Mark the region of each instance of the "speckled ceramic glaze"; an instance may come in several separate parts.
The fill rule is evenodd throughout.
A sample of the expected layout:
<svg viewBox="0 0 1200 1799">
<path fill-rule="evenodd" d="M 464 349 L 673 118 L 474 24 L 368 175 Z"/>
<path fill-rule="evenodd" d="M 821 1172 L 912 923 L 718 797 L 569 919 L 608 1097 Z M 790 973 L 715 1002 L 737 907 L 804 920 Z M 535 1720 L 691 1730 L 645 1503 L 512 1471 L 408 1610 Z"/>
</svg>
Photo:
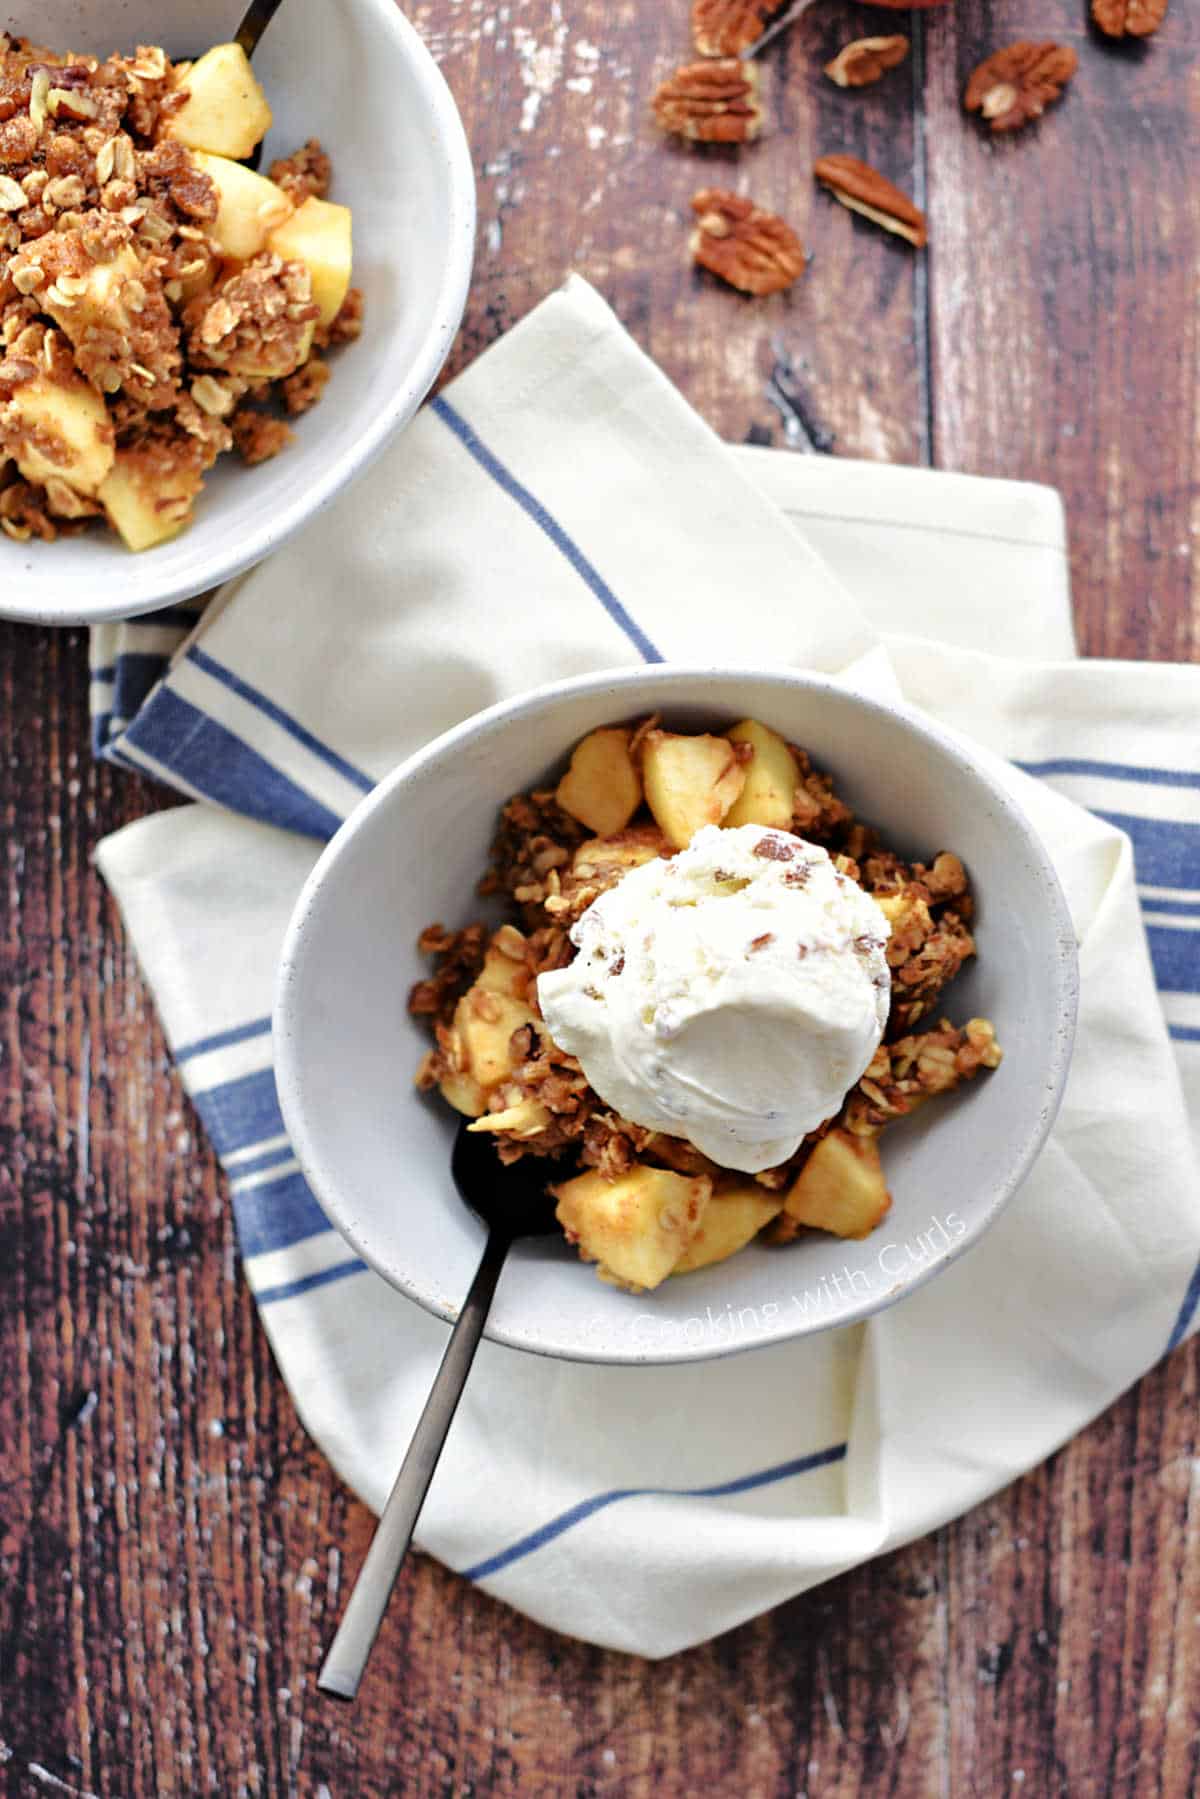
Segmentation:
<svg viewBox="0 0 1200 1799">
<path fill-rule="evenodd" d="M 1071 1057 L 1077 994 L 1076 944 L 1065 901 L 1047 854 L 1014 802 L 960 743 L 915 717 L 814 677 L 658 667 L 575 679 L 489 710 L 448 733 L 394 772 L 357 808 L 325 850 L 299 901 L 285 944 L 276 1008 L 276 1069 L 284 1116 L 304 1171 L 335 1226 L 395 1288 L 445 1319 L 455 1316 L 481 1252 L 482 1232 L 451 1186 L 448 1155 L 458 1117 L 436 1096 L 417 1095 L 411 1079 L 429 1038 L 405 1010 L 409 985 L 427 970 L 414 945 L 426 922 L 465 923 L 480 912 L 474 890 L 503 800 L 554 775 L 577 740 L 595 726 L 661 709 L 669 727 L 719 729 L 750 714 L 809 749 L 858 814 L 883 826 L 887 841 L 915 856 L 952 848 L 965 859 L 977 897 L 978 958 L 948 992 L 945 1009 L 955 1020 L 989 1016 L 1007 1053 L 1001 1068 L 890 1130 L 883 1144 L 894 1209 L 876 1233 L 860 1244 L 812 1234 L 781 1250 L 753 1245 L 732 1259 L 635 1298 L 605 1285 L 558 1238 L 525 1242 L 510 1256 L 487 1331 L 498 1342 L 549 1355 L 602 1362 L 653 1363 L 703 1358 L 853 1322 L 905 1295 L 979 1240 L 1036 1158 L 1056 1113 Z"/>
<path fill-rule="evenodd" d="M 191 527 L 174 541 L 133 556 L 113 534 L 90 533 L 49 546 L 0 541 L 0 616 L 46 623 L 85 622 L 144 613 L 217 585 L 267 555 L 352 480 L 415 411 L 445 360 L 462 314 L 474 252 L 474 184 L 469 152 L 454 102 L 435 64 L 394 0 L 286 0 L 255 53 L 254 66 L 269 96 L 275 122 L 265 144 L 263 164 L 317 135 L 334 159 L 333 198 L 353 209 L 354 281 L 364 289 L 366 309 L 363 337 L 333 358 L 334 374 L 318 407 L 295 422 L 296 439 L 279 458 L 252 469 L 227 456 L 210 472 Z M 0 0 L 0 28 L 62 48 L 104 55 L 151 42 L 180 58 L 230 37 L 246 8 L 241 0 L 209 4 L 192 0 Z"/>
</svg>

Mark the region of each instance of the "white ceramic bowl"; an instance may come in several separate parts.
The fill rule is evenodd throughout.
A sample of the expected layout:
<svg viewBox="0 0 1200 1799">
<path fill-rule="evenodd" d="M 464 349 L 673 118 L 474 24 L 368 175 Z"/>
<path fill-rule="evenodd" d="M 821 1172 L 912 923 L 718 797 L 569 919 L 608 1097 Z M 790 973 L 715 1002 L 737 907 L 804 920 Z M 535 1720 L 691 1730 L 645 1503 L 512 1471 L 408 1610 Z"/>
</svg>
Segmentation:
<svg viewBox="0 0 1200 1799">
<path fill-rule="evenodd" d="M 262 165 L 317 135 L 334 161 L 333 198 L 353 208 L 355 281 L 365 292 L 363 337 L 334 356 L 334 373 L 318 406 L 295 422 L 296 440 L 278 458 L 252 469 L 224 456 L 209 474 L 191 528 L 169 543 L 133 556 L 114 535 L 96 532 L 48 545 L 0 540 L 0 616 L 44 623 L 88 622 L 146 612 L 211 588 L 266 556 L 356 477 L 420 404 L 448 354 L 465 303 L 474 244 L 474 183 L 469 151 L 453 100 L 437 67 L 394 0 L 286 0 L 253 58 L 276 119 L 265 145 Z M 47 44 L 102 56 L 151 42 L 178 58 L 230 37 L 246 8 L 239 0 L 0 0 L 0 28 Z"/>
<path fill-rule="evenodd" d="M 457 1118 L 437 1096 L 418 1096 L 411 1083 L 428 1035 L 405 1011 L 409 985 L 428 970 L 414 944 L 426 923 L 464 924 L 481 911 L 474 892 L 504 799 L 553 775 L 585 731 L 660 709 L 670 726 L 716 729 L 751 714 L 807 748 L 861 817 L 880 824 L 889 843 L 920 857 L 951 847 L 965 859 L 978 898 L 978 957 L 948 992 L 944 1010 L 954 1018 L 991 1017 L 1007 1056 L 1000 1069 L 892 1129 L 883 1146 L 895 1206 L 878 1232 L 859 1244 L 813 1234 L 783 1249 L 752 1245 L 735 1257 L 636 1298 L 607 1286 L 557 1237 L 518 1244 L 502 1277 L 487 1335 L 510 1346 L 588 1362 L 650 1363 L 697 1359 L 855 1321 L 902 1296 L 972 1245 L 1001 1210 L 1036 1157 L 1056 1113 L 1072 1048 L 1077 984 L 1074 933 L 1048 857 L 1022 813 L 959 745 L 921 721 L 814 677 L 658 667 L 574 679 L 484 712 L 448 733 L 388 776 L 354 812 L 324 851 L 299 900 L 285 943 L 275 1011 L 276 1071 L 284 1116 L 301 1164 L 334 1225 L 398 1289 L 444 1319 L 456 1316 L 481 1252 L 482 1229 L 455 1194 L 448 1165 Z"/>
</svg>

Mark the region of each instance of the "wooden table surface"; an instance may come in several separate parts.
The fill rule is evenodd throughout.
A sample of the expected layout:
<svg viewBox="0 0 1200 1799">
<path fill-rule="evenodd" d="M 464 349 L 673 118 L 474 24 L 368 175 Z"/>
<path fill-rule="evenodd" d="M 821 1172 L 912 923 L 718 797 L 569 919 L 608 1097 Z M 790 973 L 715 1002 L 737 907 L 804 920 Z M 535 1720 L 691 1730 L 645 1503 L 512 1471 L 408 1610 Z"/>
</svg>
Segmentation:
<svg viewBox="0 0 1200 1799">
<path fill-rule="evenodd" d="M 0 767 L 7 873 L 0 927 L 0 1792 L 51 1795 L 648 1795 L 1188 1795 L 1200 1782 L 1200 1504 L 1195 1340 L 1049 1463 L 956 1524 L 707 1645 L 653 1665 L 548 1635 L 421 1557 L 405 1573 L 357 1709 L 339 1709 L 313 1689 L 321 1648 L 372 1527 L 304 1436 L 240 1280 L 229 1205 L 214 1159 L 184 1099 L 130 951 L 88 858 L 101 835 L 166 801 L 154 788 L 88 760 L 84 642 L 79 632 L 0 632 Z M 1067 499 L 1080 641 L 1088 654 L 1194 660 L 1200 651 L 1193 545 L 1200 528 L 1198 270 L 1200 266 L 1200 25 L 1184 0 L 1148 47 L 1107 45 L 1086 28 L 1084 0 L 966 0 L 922 18 L 824 0 L 763 58 L 773 134 L 751 151 L 682 149 L 647 124 L 647 95 L 688 49 L 687 0 L 422 0 L 410 9 L 463 108 L 479 179 L 479 260 L 454 369 L 471 359 L 575 267 L 592 280 L 701 413 L 732 440 L 784 441 L 767 384 L 786 359 L 810 435 L 836 453 L 1051 482 Z M 810 274 L 790 296 L 750 303 L 689 271 L 684 252 L 691 191 L 710 183 L 743 186 L 794 221 L 814 254 Z M 1082 66 L 1064 102 L 1018 138 L 992 141 L 959 111 L 966 73 L 997 44 L 1024 35 L 1073 44 Z M 932 247 L 921 259 L 813 191 L 812 158 L 840 148 L 872 160 L 928 206 Z M 913 61 L 874 89 L 846 95 L 819 75 L 823 61 L 854 35 L 911 28 Z"/>
</svg>

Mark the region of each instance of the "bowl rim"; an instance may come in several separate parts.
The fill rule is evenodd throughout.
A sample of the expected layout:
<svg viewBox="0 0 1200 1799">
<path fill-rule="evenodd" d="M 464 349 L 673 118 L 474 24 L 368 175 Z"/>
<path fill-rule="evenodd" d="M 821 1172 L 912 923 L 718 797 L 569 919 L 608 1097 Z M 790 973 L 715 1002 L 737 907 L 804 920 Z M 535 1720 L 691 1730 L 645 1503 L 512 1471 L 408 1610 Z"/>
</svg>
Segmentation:
<svg viewBox="0 0 1200 1799">
<path fill-rule="evenodd" d="M 226 550 L 203 577 L 179 575 L 148 598 L 88 601 L 77 595 L 33 599 L 0 591 L 0 620 L 53 626 L 80 626 L 147 615 L 220 587 L 264 559 L 330 504 L 344 488 L 361 476 L 430 391 L 448 355 L 465 310 L 473 264 L 477 201 L 473 164 L 463 122 L 444 75 L 417 30 L 393 0 L 357 0 L 394 34 L 418 69 L 435 118 L 435 140 L 442 148 L 449 177 L 447 196 L 449 250 L 428 327 L 403 382 L 342 459 L 322 470 L 319 466 L 252 529 L 226 541 Z"/>
<path fill-rule="evenodd" d="M 861 693 L 831 676 L 804 671 L 671 663 L 599 671 L 547 683 L 474 714 L 446 731 L 391 770 L 354 808 L 324 848 L 299 893 L 281 948 L 271 1020 L 275 1078 L 285 1129 L 301 1169 L 333 1228 L 387 1284 L 443 1322 L 455 1323 L 459 1309 L 439 1303 L 381 1258 L 340 1213 L 336 1171 L 326 1166 L 306 1125 L 293 1019 L 295 1003 L 303 983 L 312 915 L 327 882 L 352 840 L 405 788 L 463 743 L 479 741 L 517 721 L 579 694 L 621 693 L 650 681 L 691 690 L 689 703 L 703 707 L 705 684 L 716 678 L 754 680 L 787 692 L 828 691 L 866 711 L 901 723 L 943 756 L 949 756 L 979 783 L 1029 855 L 1044 890 L 1055 946 L 1052 971 L 1054 1032 L 1048 1055 L 1043 1101 L 1037 1116 L 983 1211 L 962 1236 L 892 1288 L 865 1297 L 831 1318 L 804 1319 L 749 1343 L 657 1342 L 637 1353 L 587 1347 L 554 1347 L 487 1323 L 485 1339 L 514 1350 L 591 1365 L 660 1366 L 702 1361 L 768 1348 L 860 1323 L 907 1298 L 980 1241 L 1020 1187 L 1044 1146 L 1060 1107 L 1074 1050 L 1079 987 L 1077 938 L 1061 882 L 1043 842 L 1019 805 L 972 756 L 970 744 L 903 702 L 891 703 Z"/>
</svg>

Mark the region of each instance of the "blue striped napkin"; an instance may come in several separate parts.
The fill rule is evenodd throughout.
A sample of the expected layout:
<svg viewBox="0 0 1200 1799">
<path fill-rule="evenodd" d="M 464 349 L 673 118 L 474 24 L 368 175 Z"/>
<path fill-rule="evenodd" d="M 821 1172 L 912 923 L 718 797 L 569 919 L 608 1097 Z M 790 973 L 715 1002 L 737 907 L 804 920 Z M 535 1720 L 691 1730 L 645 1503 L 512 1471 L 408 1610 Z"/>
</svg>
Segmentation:
<svg viewBox="0 0 1200 1799">
<path fill-rule="evenodd" d="M 169 783 L 199 803 L 142 819 L 100 845 L 98 864 L 120 903 L 187 1090 L 228 1174 L 246 1275 L 300 1414 L 339 1471 L 373 1507 L 382 1504 L 445 1341 L 444 1327 L 388 1289 L 328 1226 L 292 1157 L 274 1092 L 269 1025 L 275 962 L 294 899 L 325 838 L 387 768 L 482 705 L 564 674 L 658 659 L 809 665 L 905 697 L 1000 758 L 1055 855 L 1082 942 L 1079 1046 L 1058 1126 L 1032 1175 L 983 1244 L 923 1290 L 866 1325 L 703 1366 L 629 1370 L 554 1364 L 485 1344 L 420 1523 L 422 1546 L 533 1617 L 595 1642 L 657 1656 L 698 1641 L 960 1513 L 1051 1452 L 1193 1329 L 1200 1300 L 1200 668 L 1085 662 L 1074 656 L 1061 505 L 1048 489 L 721 445 L 631 342 L 593 291 L 574 279 L 424 409 L 402 440 L 331 512 L 215 601 L 92 633 L 92 701 L 96 754 Z"/>
</svg>

